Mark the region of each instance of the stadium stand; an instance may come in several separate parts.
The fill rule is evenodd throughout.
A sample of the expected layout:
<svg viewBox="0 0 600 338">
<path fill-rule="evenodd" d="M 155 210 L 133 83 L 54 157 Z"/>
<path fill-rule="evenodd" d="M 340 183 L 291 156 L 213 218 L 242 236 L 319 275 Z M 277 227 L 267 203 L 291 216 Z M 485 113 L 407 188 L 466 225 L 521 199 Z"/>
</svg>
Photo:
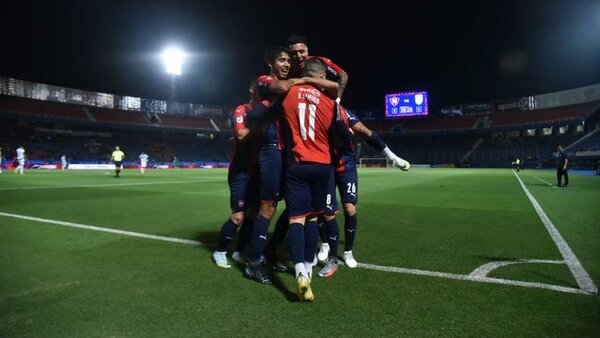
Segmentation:
<svg viewBox="0 0 600 338">
<path fill-rule="evenodd" d="M 181 116 L 164 114 L 160 116 L 160 125 L 167 127 L 171 127 L 185 129 L 194 129 L 216 131 L 209 119 L 196 117 Z"/>
<path fill-rule="evenodd" d="M 143 151 L 149 154 L 153 163 L 170 163 L 176 155 L 180 162 L 189 162 L 201 167 L 206 162 L 223 163 L 228 161 L 231 145 L 230 108 L 192 104 L 176 104 L 173 111 L 165 101 L 115 96 L 110 94 L 94 93 L 53 86 L 49 92 L 36 92 L 35 88 L 46 88 L 24 81 L 0 77 L 0 142 L 10 160 L 10 152 L 20 144 L 26 147 L 30 159 L 49 162 L 58 162 L 62 154 L 67 154 L 71 161 L 105 163 L 114 146 L 120 145 L 127 155 L 126 160 L 137 162 L 137 155 Z M 413 163 L 434 166 L 507 167 L 517 157 L 524 161 L 524 167 L 536 167 L 553 166 L 556 144 L 564 144 L 574 159 L 573 164 L 594 163 L 600 158 L 600 104 L 599 85 L 540 95 L 538 101 L 533 97 L 499 101 L 502 105 L 487 104 L 488 109 L 469 114 L 458 109 L 454 115 L 432 114 L 424 118 L 384 119 L 379 117 L 374 110 L 365 110 L 361 118 L 368 127 L 381 133 L 390 148 Z M 358 140 L 357 155 L 364 158 L 378 158 L 383 156 Z M 595 99 L 583 100 L 581 95 Z M 124 107 L 116 109 L 105 107 Z"/>
<path fill-rule="evenodd" d="M 85 107 L 88 109 L 95 120 L 100 123 L 114 123 L 121 124 L 138 125 L 147 126 L 149 122 L 145 114 L 140 112 L 129 111 L 112 109 L 97 107 Z"/>
<path fill-rule="evenodd" d="M 582 121 L 591 115 L 598 104 L 598 102 L 589 102 L 575 105 L 535 110 L 512 112 L 494 112 L 491 117 L 492 122 L 491 127 L 508 127 L 543 124 L 566 122 L 576 120 Z"/>
<path fill-rule="evenodd" d="M 31 116 L 43 117 L 47 118 L 58 119 L 89 120 L 89 119 L 79 105 L 35 100 L 8 96 L 2 96 L 0 99 L 0 110 L 4 113 L 13 113 Z"/>
</svg>

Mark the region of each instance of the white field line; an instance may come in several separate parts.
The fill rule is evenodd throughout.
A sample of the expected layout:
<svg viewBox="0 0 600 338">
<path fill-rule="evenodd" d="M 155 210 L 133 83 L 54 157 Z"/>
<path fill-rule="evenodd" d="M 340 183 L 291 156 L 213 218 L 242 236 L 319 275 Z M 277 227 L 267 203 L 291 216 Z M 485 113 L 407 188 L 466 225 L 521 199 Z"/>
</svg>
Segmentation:
<svg viewBox="0 0 600 338">
<path fill-rule="evenodd" d="M 581 289 L 541 283 L 527 282 L 494 278 L 486 277 L 477 277 L 473 276 L 441 272 L 413 269 L 384 266 L 363 263 L 359 263 L 357 267 L 373 270 L 388 272 L 394 272 L 398 273 L 418 275 L 468 281 L 516 286 L 519 286 L 529 288 L 537 288 L 569 293 L 589 295 L 591 294 Z"/>
<path fill-rule="evenodd" d="M 19 190 L 37 190 L 58 189 L 81 188 L 97 188 L 108 187 L 131 186 L 156 185 L 165 184 L 178 184 L 195 183 L 212 182 L 215 180 L 209 180 L 203 179 L 205 180 L 183 181 L 169 181 L 151 182 L 125 183 L 105 184 L 83 185 L 54 186 L 23 187 L 4 188 L 0 188 L 0 191 Z"/>
<path fill-rule="evenodd" d="M 536 176 L 534 176 L 535 178 L 545 183 L 550 186 L 554 186 L 553 184 L 542 179 Z"/>
<path fill-rule="evenodd" d="M 41 218 L 21 215 L 0 212 L 0 216 L 8 217 L 31 221 L 42 223 L 52 224 L 88 230 L 111 233 L 128 236 L 150 239 L 172 242 L 186 244 L 204 246 L 204 244 L 198 241 L 175 238 L 141 233 L 108 228 L 101 227 L 70 222 L 60 221 Z"/>
<path fill-rule="evenodd" d="M 477 282 L 488 283 L 544 289 L 568 293 L 590 295 L 588 292 L 580 289 L 540 283 L 525 282 L 484 277 L 477 277 L 466 275 L 432 271 L 384 266 L 363 263 L 359 263 L 357 267 L 370 270 L 408 274 L 444 278 Z M 0 216 L 25 220 L 42 223 L 59 225 L 81 229 L 112 233 L 122 235 L 150 239 L 193 245 L 205 246 L 205 244 L 199 241 L 160 236 L 100 227 L 68 222 L 40 218 L 8 213 L 0 212 Z"/>
<path fill-rule="evenodd" d="M 517 264 L 566 264 L 566 261 L 551 260 L 529 259 L 520 259 L 522 260 L 506 261 L 497 261 L 488 263 L 483 265 L 479 267 L 469 274 L 469 276 L 476 277 L 485 277 L 492 271 L 498 268 L 510 265 Z"/>
<path fill-rule="evenodd" d="M 550 220 L 537 201 L 529 191 L 519 176 L 515 172 L 514 174 L 529 199 L 542 222 L 545 226 L 551 237 L 557 246 L 561 254 L 576 280 L 580 288 L 590 293 L 595 294 L 599 291 L 597 287 L 576 256 L 564 239 L 555 226 Z"/>
</svg>

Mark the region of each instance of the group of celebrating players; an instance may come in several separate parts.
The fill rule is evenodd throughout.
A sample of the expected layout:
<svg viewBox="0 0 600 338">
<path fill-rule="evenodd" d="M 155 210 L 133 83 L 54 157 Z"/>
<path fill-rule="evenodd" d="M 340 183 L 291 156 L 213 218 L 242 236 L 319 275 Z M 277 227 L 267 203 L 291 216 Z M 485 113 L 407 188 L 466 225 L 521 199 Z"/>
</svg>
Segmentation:
<svg viewBox="0 0 600 338">
<path fill-rule="evenodd" d="M 354 115 L 339 104 L 348 79 L 347 73 L 328 58 L 309 56 L 307 43 L 303 37 L 295 35 L 288 38 L 287 47 L 270 47 L 265 55 L 265 60 L 270 69 L 270 73 L 251 80 L 249 86 L 250 102 L 238 106 L 233 113 L 234 145 L 228 175 L 231 215 L 221 228 L 218 245 L 213 254 L 214 261 L 220 267 L 227 268 L 231 267 L 227 257 L 227 249 L 239 228 L 239 237 L 231 258 L 238 263 L 245 264 L 244 275 L 260 283 L 272 284 L 267 267 L 286 272 L 289 267 L 278 259 L 277 249 L 287 236 L 289 251 L 294 267 L 298 296 L 301 301 L 314 301 L 311 283 L 317 258 L 326 264 L 317 274 L 322 277 L 331 277 L 339 269 L 337 256 L 339 229 L 335 219 L 338 209 L 335 188 L 339 190 L 344 214 L 345 244 L 343 258 L 346 266 L 353 268 L 358 265 L 352 251 L 357 226 L 356 207 L 358 200 L 358 180 L 356 160 L 352 140 L 354 134 L 359 135 L 371 146 L 379 150 L 401 170 L 409 170 L 410 164 L 392 152 L 378 134 L 370 130 Z M 286 207 L 277 221 L 273 234 L 267 243 L 268 227 L 276 211 L 277 204 L 283 197 Z M 319 236 L 323 242 L 317 256 Z"/>
</svg>

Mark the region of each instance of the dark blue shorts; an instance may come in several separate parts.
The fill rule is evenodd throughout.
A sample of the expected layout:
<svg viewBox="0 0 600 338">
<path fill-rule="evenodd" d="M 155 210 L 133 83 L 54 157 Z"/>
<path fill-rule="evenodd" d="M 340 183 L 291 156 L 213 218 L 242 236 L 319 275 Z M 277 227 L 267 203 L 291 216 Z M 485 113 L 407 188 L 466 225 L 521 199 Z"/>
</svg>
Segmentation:
<svg viewBox="0 0 600 338">
<path fill-rule="evenodd" d="M 319 214 L 323 212 L 326 206 L 327 184 L 330 176 L 331 166 L 326 164 L 304 163 L 292 163 L 287 169 L 285 198 L 287 211 L 290 218 L 306 216 L 310 214 Z"/>
<path fill-rule="evenodd" d="M 324 214 L 330 216 L 337 214 L 339 208 L 337 200 L 336 185 L 341 197 L 342 204 L 349 203 L 356 205 L 358 202 L 358 177 L 356 167 L 340 172 L 334 172 L 333 169 L 328 182 L 326 201 L 327 205 Z"/>
<path fill-rule="evenodd" d="M 240 173 L 230 172 L 228 175 L 228 182 L 230 190 L 230 206 L 233 213 L 242 211 L 246 211 L 249 206 L 256 205 L 258 204 L 258 194 L 257 179 L 251 179 L 247 173 Z"/>
<path fill-rule="evenodd" d="M 335 179 L 338 190 L 340 194 L 342 203 L 358 204 L 358 176 L 356 166 L 352 168 L 347 168 L 344 172 L 335 172 Z"/>
<path fill-rule="evenodd" d="M 259 154 L 259 173 L 260 201 L 275 202 L 279 199 L 282 170 L 282 151 L 278 149 L 277 144 L 267 144 L 262 147 Z"/>
</svg>

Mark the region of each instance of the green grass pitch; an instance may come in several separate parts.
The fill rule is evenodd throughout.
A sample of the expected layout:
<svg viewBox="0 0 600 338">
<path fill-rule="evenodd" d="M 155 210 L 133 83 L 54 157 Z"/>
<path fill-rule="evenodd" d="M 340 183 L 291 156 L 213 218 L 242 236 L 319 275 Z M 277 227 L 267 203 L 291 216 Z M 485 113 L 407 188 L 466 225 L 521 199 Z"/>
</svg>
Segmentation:
<svg viewBox="0 0 600 338">
<path fill-rule="evenodd" d="M 220 227 L 229 215 L 226 170 L 208 170 L 150 170 L 142 177 L 136 170 L 126 170 L 118 180 L 108 171 L 28 171 L 22 176 L 5 170 L 0 176 L 0 337 L 68 337 L 275 336 L 312 337 L 320 335 L 339 336 L 444 336 L 585 337 L 600 336 L 600 297 L 585 292 L 547 229 L 511 169 L 416 169 L 405 173 L 392 169 L 359 169 L 358 231 L 353 254 L 361 264 L 356 270 L 343 267 L 330 279 L 313 278 L 314 303 L 298 303 L 292 274 L 274 274 L 275 285 L 265 287 L 243 277 L 240 265 L 229 269 L 218 269 L 211 260 Z M 543 210 L 594 285 L 600 284 L 600 178 L 570 174 L 570 187 L 561 189 L 550 186 L 555 182 L 554 171 L 525 170 L 518 174 L 527 190 Z M 86 225 L 189 241 L 177 242 L 90 230 Z M 491 262 L 539 260 L 493 268 L 480 279 L 472 277 L 475 270 Z"/>
</svg>

